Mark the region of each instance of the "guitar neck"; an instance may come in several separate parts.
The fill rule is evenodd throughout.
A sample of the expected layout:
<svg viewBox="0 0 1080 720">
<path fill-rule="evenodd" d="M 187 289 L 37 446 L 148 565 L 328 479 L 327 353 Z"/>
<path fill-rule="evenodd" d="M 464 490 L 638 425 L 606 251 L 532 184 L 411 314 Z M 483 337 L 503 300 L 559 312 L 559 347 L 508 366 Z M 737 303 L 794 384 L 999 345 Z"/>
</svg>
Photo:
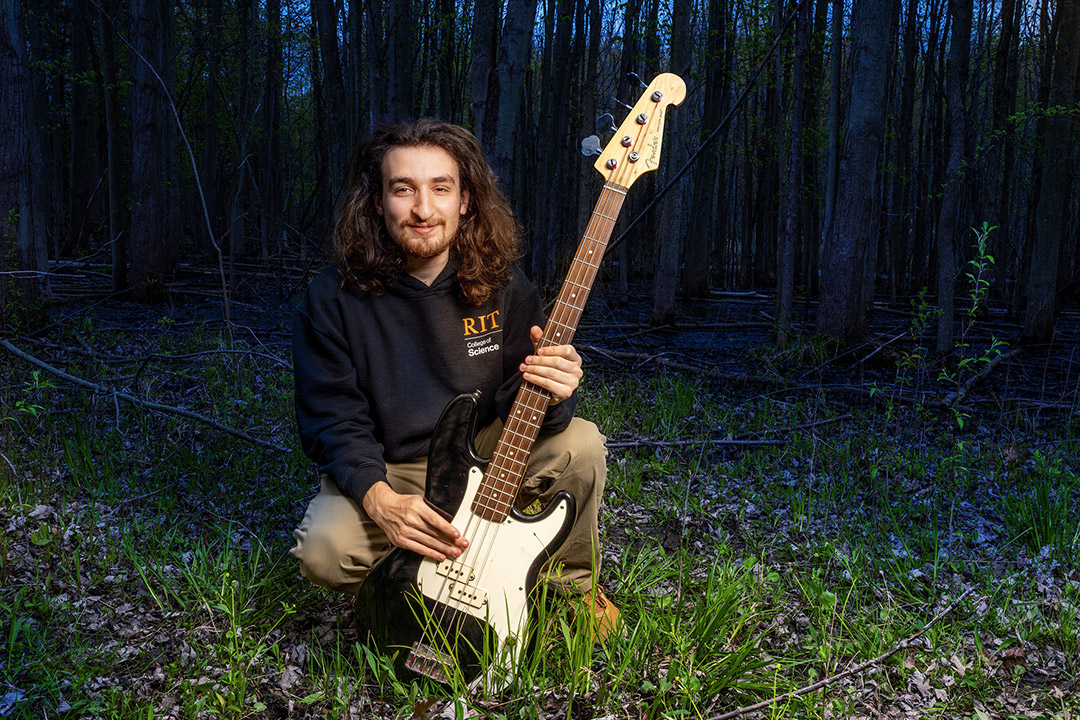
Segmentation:
<svg viewBox="0 0 1080 720">
<path fill-rule="evenodd" d="M 537 437 L 551 400 L 549 392 L 531 383 L 522 382 L 495 450 L 473 504 L 473 513 L 486 519 L 501 522 L 509 514 L 517 495 L 533 445 Z M 613 182 L 606 182 L 578 248 L 538 347 L 546 347 L 571 344 L 626 194 L 626 188 Z"/>
</svg>

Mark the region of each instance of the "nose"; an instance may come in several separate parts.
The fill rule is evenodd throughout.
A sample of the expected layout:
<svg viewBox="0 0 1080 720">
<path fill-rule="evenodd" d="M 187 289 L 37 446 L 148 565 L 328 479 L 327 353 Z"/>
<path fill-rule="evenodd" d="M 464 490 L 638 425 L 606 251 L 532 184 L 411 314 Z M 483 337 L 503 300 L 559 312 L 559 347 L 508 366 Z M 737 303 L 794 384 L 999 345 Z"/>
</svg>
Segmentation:
<svg viewBox="0 0 1080 720">
<path fill-rule="evenodd" d="M 426 220 L 431 216 L 433 208 L 432 203 L 432 199 L 430 195 L 427 191 L 421 190 L 414 195 L 415 199 L 413 207 L 413 214 L 420 220 Z"/>
</svg>

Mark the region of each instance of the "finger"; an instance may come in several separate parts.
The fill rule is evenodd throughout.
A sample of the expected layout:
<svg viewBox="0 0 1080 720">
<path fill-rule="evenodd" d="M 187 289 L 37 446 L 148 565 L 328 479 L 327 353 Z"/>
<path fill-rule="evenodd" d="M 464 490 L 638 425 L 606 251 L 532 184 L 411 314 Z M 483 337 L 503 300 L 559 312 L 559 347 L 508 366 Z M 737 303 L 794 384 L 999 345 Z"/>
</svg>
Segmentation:
<svg viewBox="0 0 1080 720">
<path fill-rule="evenodd" d="M 554 378 L 528 371 L 523 373 L 524 380 L 547 390 L 551 395 L 553 403 L 561 402 L 572 395 L 577 386 L 577 380 L 565 374 L 561 374 Z"/>
<path fill-rule="evenodd" d="M 390 540 L 396 545 L 441 562 L 448 557 L 460 557 L 462 548 L 440 535 L 433 534 L 425 528 L 406 526 L 401 533 Z"/>
<path fill-rule="evenodd" d="M 543 336 L 543 330 L 538 326 L 533 326 L 530 330 L 530 337 L 534 348 L 538 346 Z"/>
<path fill-rule="evenodd" d="M 558 345 L 539 348 L 536 354 L 542 357 L 557 357 L 568 361 L 575 364 L 581 364 L 581 359 L 573 345 Z"/>
</svg>

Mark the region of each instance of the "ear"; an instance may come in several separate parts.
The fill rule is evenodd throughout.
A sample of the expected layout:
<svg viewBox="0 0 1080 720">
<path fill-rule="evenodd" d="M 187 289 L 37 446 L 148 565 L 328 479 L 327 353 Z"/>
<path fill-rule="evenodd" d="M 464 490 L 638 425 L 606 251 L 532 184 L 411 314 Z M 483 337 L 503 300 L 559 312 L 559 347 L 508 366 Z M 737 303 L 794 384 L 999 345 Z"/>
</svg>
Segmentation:
<svg viewBox="0 0 1080 720">
<path fill-rule="evenodd" d="M 373 194 L 374 204 L 378 215 L 382 216 L 384 213 L 383 205 L 381 195 L 382 194 L 377 192 Z"/>
<path fill-rule="evenodd" d="M 469 198 L 470 198 L 469 191 L 466 189 L 461 192 L 461 201 L 459 207 L 459 214 L 463 217 L 466 213 L 468 208 Z"/>
</svg>

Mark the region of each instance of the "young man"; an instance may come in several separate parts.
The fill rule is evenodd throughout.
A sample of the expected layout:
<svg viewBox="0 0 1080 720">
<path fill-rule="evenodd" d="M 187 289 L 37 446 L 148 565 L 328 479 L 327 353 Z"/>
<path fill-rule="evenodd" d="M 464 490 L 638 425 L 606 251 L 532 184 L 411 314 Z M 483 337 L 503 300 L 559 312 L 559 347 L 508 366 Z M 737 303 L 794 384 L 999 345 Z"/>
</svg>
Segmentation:
<svg viewBox="0 0 1080 720">
<path fill-rule="evenodd" d="M 576 498 L 576 524 L 551 565 L 562 568 L 558 583 L 578 590 L 593 603 L 595 636 L 602 638 L 617 626 L 618 611 L 592 583 L 599 568 L 598 511 L 606 476 L 604 438 L 593 424 L 575 417 L 576 389 L 582 375 L 580 356 L 570 344 L 535 351 L 543 321 L 538 293 L 515 265 L 519 252 L 515 221 L 476 139 L 465 129 L 433 120 L 381 127 L 357 149 L 334 233 L 337 263 L 313 279 L 294 323 L 294 360 L 298 424 L 304 452 L 319 465 L 321 488 L 294 534 L 302 574 L 315 583 L 355 594 L 371 566 L 394 545 L 439 561 L 458 556 L 471 541 L 423 500 L 429 441 L 442 409 L 458 394 L 481 390 L 476 448 L 484 457 L 491 454 L 522 379 L 550 391 L 551 405 L 531 456 L 516 505 L 543 504 L 564 488 Z"/>
</svg>

